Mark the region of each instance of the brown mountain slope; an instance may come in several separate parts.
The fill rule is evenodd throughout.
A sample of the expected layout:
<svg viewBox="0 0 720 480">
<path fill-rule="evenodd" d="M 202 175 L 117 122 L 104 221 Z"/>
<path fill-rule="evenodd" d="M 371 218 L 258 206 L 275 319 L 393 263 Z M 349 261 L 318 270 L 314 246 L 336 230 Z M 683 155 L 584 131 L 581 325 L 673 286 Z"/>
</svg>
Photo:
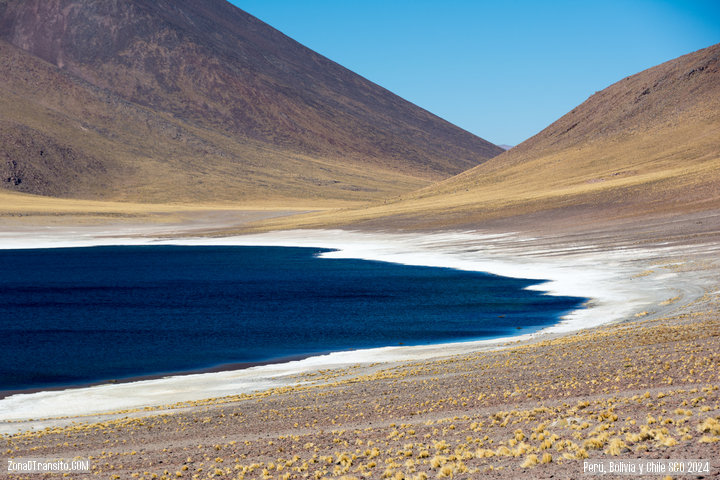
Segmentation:
<svg viewBox="0 0 720 480">
<path fill-rule="evenodd" d="M 592 96 L 585 102 L 532 138 L 482 165 L 442 182 L 404 196 L 393 203 L 359 211 L 342 212 L 342 222 L 403 226 L 411 228 L 462 227 L 502 225 L 506 228 L 522 225 L 577 222 L 591 223 L 596 221 L 655 215 L 720 210 L 720 44 L 670 61 L 627 78 Z M 317 225 L 338 223 L 338 219 L 324 214 L 296 220 L 296 225 Z"/>
<path fill-rule="evenodd" d="M 273 199 L 337 199 L 363 201 L 411 190 L 460 172 L 500 153 L 501 149 L 438 118 L 306 48 L 223 0 L 137 0 L 130 2 L 95 0 L 0 0 L 0 76 L 0 185 L 12 191 L 76 198 L 101 198 L 142 201 L 250 201 Z"/>
</svg>

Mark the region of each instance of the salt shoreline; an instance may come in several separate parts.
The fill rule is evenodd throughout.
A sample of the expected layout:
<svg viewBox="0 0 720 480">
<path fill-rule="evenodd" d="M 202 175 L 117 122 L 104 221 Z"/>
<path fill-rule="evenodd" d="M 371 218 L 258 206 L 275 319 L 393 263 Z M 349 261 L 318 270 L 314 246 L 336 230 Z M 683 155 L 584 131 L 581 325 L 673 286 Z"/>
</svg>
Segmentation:
<svg viewBox="0 0 720 480">
<path fill-rule="evenodd" d="M 321 369 L 392 362 L 422 360 L 495 348 L 504 343 L 526 341 L 554 334 L 562 334 L 628 318 L 677 294 L 678 285 L 668 286 L 678 273 L 669 272 L 658 275 L 644 275 L 648 262 L 659 255 L 658 249 L 611 250 L 585 245 L 573 245 L 546 251 L 540 250 L 532 239 L 513 234 L 486 234 L 475 232 L 450 232 L 425 234 L 371 233 L 336 230 L 303 230 L 218 238 L 181 238 L 121 237 L 95 231 L 82 235 L 72 232 L 54 232 L 45 237 L 24 238 L 8 235 L 0 236 L 0 248 L 46 248 L 115 245 L 262 246 L 311 247 L 334 249 L 321 255 L 327 258 L 351 258 L 480 271 L 511 277 L 549 280 L 529 288 L 553 294 L 591 298 L 588 307 L 565 316 L 561 322 L 536 333 L 498 339 L 437 345 L 389 347 L 333 353 L 295 361 L 220 372 L 181 375 L 135 382 L 13 395 L 0 400 L 0 434 L 82 420 L 84 416 L 258 391 L 297 383 L 296 375 Z M 26 421 L 32 419 L 56 419 Z"/>
</svg>

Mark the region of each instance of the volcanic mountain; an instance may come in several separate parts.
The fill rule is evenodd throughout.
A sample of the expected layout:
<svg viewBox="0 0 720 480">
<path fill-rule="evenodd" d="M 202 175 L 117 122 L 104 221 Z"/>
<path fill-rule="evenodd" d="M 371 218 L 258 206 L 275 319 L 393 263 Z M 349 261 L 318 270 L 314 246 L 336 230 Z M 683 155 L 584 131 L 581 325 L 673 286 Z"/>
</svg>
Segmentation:
<svg viewBox="0 0 720 480">
<path fill-rule="evenodd" d="M 59 197 L 154 202 L 242 202 L 303 199 L 366 201 L 413 190 L 463 171 L 501 153 L 502 149 L 454 126 L 310 50 L 223 0 L 143 0 L 123 1 L 91 0 L 0 0 L 0 187 L 12 191 Z"/>
<path fill-rule="evenodd" d="M 533 137 L 508 151 L 468 171 L 375 208 L 343 212 L 340 220 L 323 215 L 305 217 L 300 225 L 310 226 L 331 223 L 379 224 L 420 228 L 471 228 L 496 226 L 512 230 L 528 226 L 549 228 L 550 224 L 567 227 L 601 221 L 626 222 L 633 219 L 716 211 L 720 210 L 720 48 L 718 44 L 672 60 L 622 80 L 599 92 Z"/>
</svg>

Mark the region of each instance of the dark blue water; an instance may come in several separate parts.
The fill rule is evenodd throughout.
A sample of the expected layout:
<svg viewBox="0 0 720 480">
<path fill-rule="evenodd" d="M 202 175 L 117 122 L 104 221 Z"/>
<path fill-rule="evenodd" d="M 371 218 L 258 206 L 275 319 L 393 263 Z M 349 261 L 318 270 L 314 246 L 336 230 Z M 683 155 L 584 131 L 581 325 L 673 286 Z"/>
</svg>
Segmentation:
<svg viewBox="0 0 720 480">
<path fill-rule="evenodd" d="M 105 247 L 0 251 L 0 390 L 35 388 L 78 384 L 145 375 L 196 370 L 226 364 L 272 360 L 295 355 L 402 344 L 413 345 L 495 337 L 531 332 L 556 322 L 559 316 L 578 307 L 585 299 L 543 295 L 522 288 L 537 282 L 441 268 L 407 266 L 380 262 L 318 258 L 319 248 L 125 246 Z"/>
</svg>

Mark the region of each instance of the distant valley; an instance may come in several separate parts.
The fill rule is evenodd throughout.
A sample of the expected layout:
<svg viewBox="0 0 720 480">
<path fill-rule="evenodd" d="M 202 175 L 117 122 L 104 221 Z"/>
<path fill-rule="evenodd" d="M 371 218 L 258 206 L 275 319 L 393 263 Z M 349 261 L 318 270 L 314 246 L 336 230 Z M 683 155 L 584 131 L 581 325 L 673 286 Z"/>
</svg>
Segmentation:
<svg viewBox="0 0 720 480">
<path fill-rule="evenodd" d="M 533 137 L 508 151 L 463 173 L 370 209 L 343 211 L 341 219 L 327 213 L 272 222 L 273 227 L 338 225 L 346 223 L 376 227 L 390 225 L 405 229 L 478 228 L 497 228 L 511 231 L 524 228 L 579 228 L 605 222 L 714 211 L 720 208 L 720 48 L 718 44 L 681 57 L 624 79 L 599 92 Z"/>
<path fill-rule="evenodd" d="M 533 137 L 517 146 L 496 146 L 445 121 L 315 53 L 223 0 L 110 3 L 99 0 L 25 1 L 0 2 L 0 112 L 0 196 L 5 214 L 118 215 L 197 208 L 294 210 L 308 214 L 276 217 L 244 227 L 251 230 L 346 226 L 387 229 L 570 228 L 631 219 L 712 211 L 720 207 L 720 45 L 715 45 L 632 75 L 597 93 Z"/>
</svg>

